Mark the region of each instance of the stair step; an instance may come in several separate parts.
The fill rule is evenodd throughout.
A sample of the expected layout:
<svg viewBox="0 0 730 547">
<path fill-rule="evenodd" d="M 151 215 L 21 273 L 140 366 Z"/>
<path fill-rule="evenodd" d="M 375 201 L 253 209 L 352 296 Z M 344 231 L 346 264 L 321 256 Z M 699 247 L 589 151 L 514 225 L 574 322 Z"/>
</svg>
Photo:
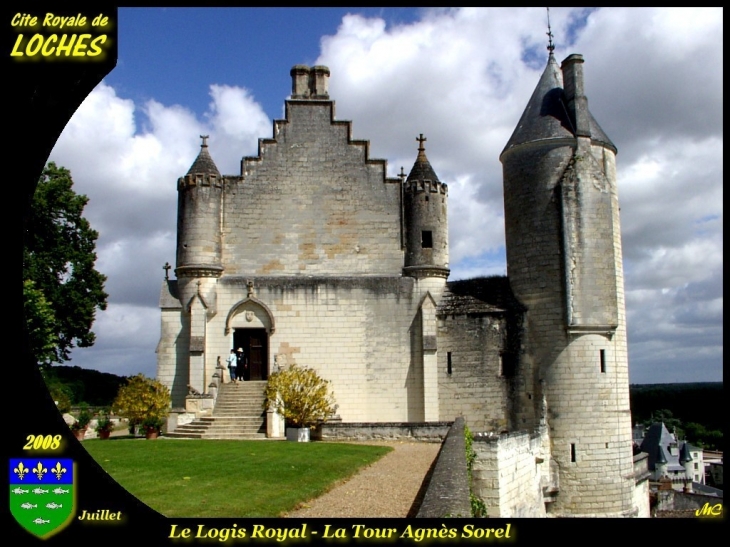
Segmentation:
<svg viewBox="0 0 730 547">
<path fill-rule="evenodd" d="M 168 434 L 169 437 L 180 438 L 226 439 L 238 440 L 255 439 L 266 439 L 265 428 L 266 428 L 265 413 L 263 405 L 265 399 L 264 392 L 267 381 L 254 381 L 234 384 L 224 384 L 220 386 L 212 415 L 202 417 L 194 422 L 180 426 L 173 432 Z"/>
</svg>

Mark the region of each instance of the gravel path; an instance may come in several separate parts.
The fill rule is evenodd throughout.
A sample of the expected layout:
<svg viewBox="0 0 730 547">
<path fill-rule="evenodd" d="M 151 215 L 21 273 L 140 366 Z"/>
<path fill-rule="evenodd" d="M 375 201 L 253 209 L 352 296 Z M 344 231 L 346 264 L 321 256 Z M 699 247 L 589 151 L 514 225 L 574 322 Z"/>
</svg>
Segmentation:
<svg viewBox="0 0 730 547">
<path fill-rule="evenodd" d="M 369 441 L 363 444 L 373 444 L 390 446 L 395 449 L 348 480 L 334 487 L 328 492 L 318 498 L 302 504 L 300 508 L 282 516 L 294 518 L 316 517 L 341 518 L 379 517 L 384 518 L 401 518 L 415 516 L 422 497 L 421 487 L 441 447 L 440 443 L 387 441 Z"/>
</svg>

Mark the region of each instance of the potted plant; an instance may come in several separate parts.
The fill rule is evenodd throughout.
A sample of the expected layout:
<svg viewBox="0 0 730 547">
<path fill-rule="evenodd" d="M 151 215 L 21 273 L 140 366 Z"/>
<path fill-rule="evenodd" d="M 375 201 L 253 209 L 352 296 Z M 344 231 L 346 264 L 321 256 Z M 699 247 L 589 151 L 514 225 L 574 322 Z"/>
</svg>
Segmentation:
<svg viewBox="0 0 730 547">
<path fill-rule="evenodd" d="M 111 432 L 114 428 L 114 423 L 111 419 L 106 413 L 98 418 L 96 427 L 95 429 L 100 439 L 109 439 Z"/>
<path fill-rule="evenodd" d="M 306 443 L 310 438 L 310 430 L 314 429 L 317 425 L 324 422 L 333 414 L 335 409 L 334 396 L 329 387 L 330 382 L 321 378 L 313 369 L 293 365 L 270 375 L 265 391 L 264 407 L 268 410 L 273 410 L 285 419 L 286 427 L 286 439 Z"/>
<path fill-rule="evenodd" d="M 82 408 L 76 421 L 72 424 L 71 424 L 70 428 L 74 435 L 78 440 L 83 440 L 91 418 L 91 414 L 86 408 Z"/>
<path fill-rule="evenodd" d="M 145 435 L 146 439 L 156 439 L 159 435 L 164 424 L 164 422 L 162 418 L 155 416 L 147 416 L 140 424 L 141 428 L 145 431 Z"/>
</svg>

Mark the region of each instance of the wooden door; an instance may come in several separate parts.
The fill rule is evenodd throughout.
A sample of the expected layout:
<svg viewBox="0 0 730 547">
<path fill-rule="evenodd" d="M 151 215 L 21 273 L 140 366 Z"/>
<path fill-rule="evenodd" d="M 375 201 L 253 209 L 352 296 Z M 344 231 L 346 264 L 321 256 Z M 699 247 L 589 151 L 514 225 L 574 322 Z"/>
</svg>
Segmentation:
<svg viewBox="0 0 730 547">
<path fill-rule="evenodd" d="M 234 333 L 234 344 L 236 348 L 240 347 L 243 348 L 248 365 L 243 371 L 243 379 L 247 381 L 250 380 L 267 380 L 268 364 L 268 336 L 265 329 L 237 329 Z M 239 369 L 238 374 L 242 373 Z"/>
</svg>

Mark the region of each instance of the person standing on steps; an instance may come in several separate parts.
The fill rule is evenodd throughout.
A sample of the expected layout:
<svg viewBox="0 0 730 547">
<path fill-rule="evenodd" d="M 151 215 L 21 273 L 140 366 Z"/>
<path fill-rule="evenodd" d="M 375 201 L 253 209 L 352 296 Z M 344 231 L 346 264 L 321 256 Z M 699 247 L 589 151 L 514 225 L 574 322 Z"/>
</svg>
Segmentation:
<svg viewBox="0 0 730 547">
<path fill-rule="evenodd" d="M 248 363 L 246 362 L 245 355 L 243 350 L 240 346 L 236 351 L 239 379 L 246 381 L 248 376 Z"/>
<path fill-rule="evenodd" d="M 237 361 L 238 361 L 235 350 L 231 348 L 230 354 L 227 358 L 226 362 L 230 373 L 231 383 L 237 383 Z"/>
</svg>

